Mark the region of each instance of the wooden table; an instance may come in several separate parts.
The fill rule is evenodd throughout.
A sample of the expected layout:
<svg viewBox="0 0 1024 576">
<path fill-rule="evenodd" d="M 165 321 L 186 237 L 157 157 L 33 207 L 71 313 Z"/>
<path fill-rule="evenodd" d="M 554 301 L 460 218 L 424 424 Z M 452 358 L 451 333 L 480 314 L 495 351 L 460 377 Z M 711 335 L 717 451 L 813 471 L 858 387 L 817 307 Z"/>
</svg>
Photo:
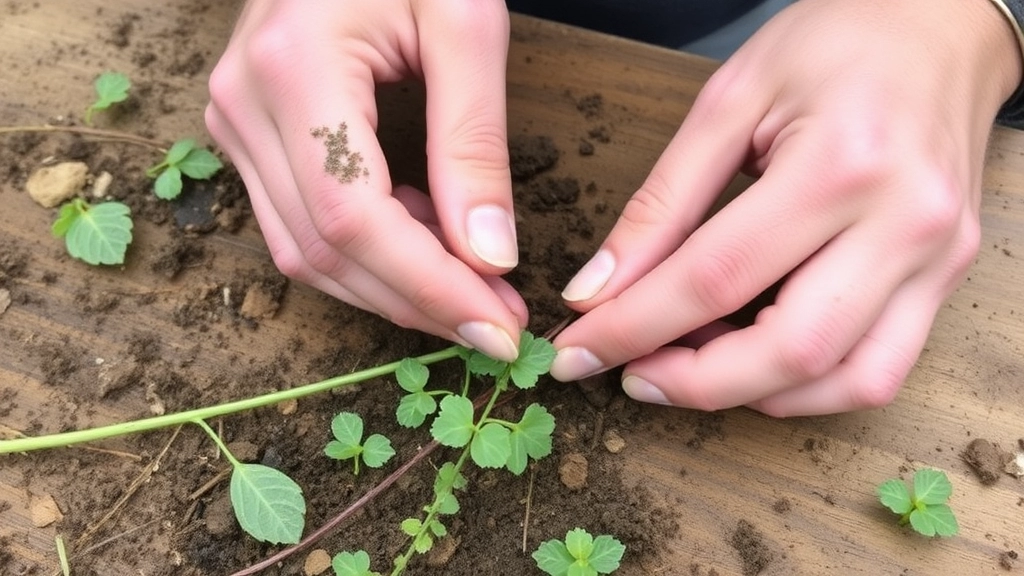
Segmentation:
<svg viewBox="0 0 1024 576">
<path fill-rule="evenodd" d="M 982 248 L 969 278 L 941 310 L 926 348 L 899 399 L 886 409 L 828 417 L 774 420 L 743 409 L 722 412 L 719 432 L 694 451 L 680 439 L 700 414 L 645 406 L 643 426 L 622 432 L 630 449 L 622 455 L 634 480 L 644 482 L 677 513 L 681 529 L 676 539 L 664 543 L 666 564 L 644 570 L 661 574 L 688 574 L 690 565 L 724 574 L 741 574 L 741 560 L 725 540 L 742 518 L 761 530 L 775 556 L 766 574 L 1000 574 L 999 555 L 1012 550 L 1024 555 L 1024 483 L 1008 476 L 989 488 L 981 485 L 959 456 L 967 443 L 980 436 L 1011 449 L 1024 434 L 1024 312 L 1020 311 L 1024 263 L 1024 133 L 997 127 L 992 136 L 984 177 Z M 513 18 L 508 91 L 510 132 L 549 133 L 564 152 L 555 174 L 586 175 L 618 205 L 640 184 L 716 64 L 704 59 L 527 18 Z M 0 77 L 0 125 L 35 124 L 63 114 L 79 114 L 98 64 L 131 70 L 130 54 L 105 41 L 122 13 L 138 13 L 132 34 L 138 44 L 181 23 L 193 27 L 195 53 L 204 58 L 195 76 L 151 74 L 148 79 L 181 89 L 167 106 L 175 110 L 149 127 L 155 137 L 205 133 L 201 120 L 206 98 L 205 78 L 229 35 L 233 8 L 214 6 L 188 17 L 189 0 L 173 0 L 155 6 L 141 0 L 116 2 L 55 0 L 7 3 L 0 18 L 0 54 L 6 67 Z M 38 362 L 23 353 L 33 341 L 56 341 L 67 334 L 97 357 L 116 357 L 136 322 L 157 330 L 166 327 L 141 304 L 122 304 L 125 323 L 98 327 L 83 318 L 74 294 L 81 286 L 135 293 L 153 289 L 162 280 L 142 264 L 97 273 L 60 257 L 61 249 L 46 232 L 52 214 L 30 203 L 18 182 L 0 182 L 0 240 L 29 251 L 31 263 L 67 276 L 51 286 L 31 276 L 46 306 L 15 305 L 0 315 L 0 395 L 6 393 L 0 425 L 26 431 L 44 399 L 64 402 L 73 414 L 77 399 L 44 383 Z M 878 503 L 873 490 L 881 481 L 924 465 L 950 472 L 962 536 L 934 541 L 908 535 Z M 6 467 L 0 458 L 0 545 L 16 558 L 54 567 L 53 528 L 33 528 L 28 517 L 29 495 L 45 493 L 50 480 Z M 277 316 L 254 331 L 241 331 L 224 345 L 238 363 L 271 353 L 283 338 L 325 329 L 316 311 L 326 300 L 310 290 L 297 289 Z M 252 229 L 214 239 L 233 259 L 213 264 L 238 269 L 266 267 L 269 261 L 260 235 Z M 97 403 L 66 422 L 69 427 L 118 420 L 145 410 L 139 399 Z M 580 138 L 599 123 L 611 128 L 611 142 L 598 145 L 593 157 L 575 154 Z M 589 120 L 575 108 L 578 98 L 594 93 L 603 95 L 604 116 Z M 384 118 L 381 138 L 402 138 L 411 125 Z M 214 374 L 228 353 L 198 358 Z M 593 249 L 612 220 L 610 216 L 599 224 L 588 251 Z M 165 233 L 152 226 L 140 227 L 141 241 Z M 172 335 L 166 345 L 175 351 L 188 348 Z M 422 163 L 412 159 L 404 169 L 422 173 Z M 405 112 L 416 131 L 416 110 Z M 0 139 L 0 158 L 11 153 Z M 786 500 L 788 513 L 772 509 Z"/>
</svg>

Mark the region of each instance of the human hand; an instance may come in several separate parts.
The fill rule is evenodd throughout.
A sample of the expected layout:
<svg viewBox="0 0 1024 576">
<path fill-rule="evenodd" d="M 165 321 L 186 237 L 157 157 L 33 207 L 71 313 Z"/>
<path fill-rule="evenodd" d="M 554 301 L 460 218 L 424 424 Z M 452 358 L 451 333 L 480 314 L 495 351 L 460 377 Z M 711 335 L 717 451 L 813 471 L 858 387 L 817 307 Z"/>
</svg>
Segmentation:
<svg viewBox="0 0 1024 576">
<path fill-rule="evenodd" d="M 864 0 L 802 0 L 769 22 L 713 75 L 641 189 L 633 196 L 607 240 L 562 293 L 572 307 L 586 313 L 554 340 L 558 353 L 551 372 L 559 380 L 572 380 L 627 362 L 622 380 L 625 391 L 638 400 L 711 410 L 742 405 L 776 416 L 832 413 L 884 405 L 892 400 L 919 355 L 937 310 L 965 275 L 978 249 L 980 188 L 985 147 L 996 111 L 1021 80 L 1021 60 L 1013 32 L 996 8 L 985 0 Z M 729 329 L 716 322 L 785 277 L 774 303 L 761 310 L 750 327 Z M 700 222 L 718 194 L 741 167 L 761 176 L 750 188 L 705 223 Z"/>
<path fill-rule="evenodd" d="M 505 77 L 509 20 L 504 4 L 493 0 L 379 2 L 371 0 L 320 3 L 255 0 L 246 5 L 225 52 L 210 78 L 211 101 L 205 114 L 209 131 L 231 158 L 243 179 L 275 264 L 284 274 L 400 324 L 473 346 L 499 359 L 515 359 L 519 332 L 527 320 L 526 307 L 518 293 L 498 276 L 516 265 L 518 257 L 512 208 L 505 114 Z M 430 197 L 406 185 L 393 188 L 385 159 L 375 135 L 377 115 L 374 93 L 376 83 L 391 82 L 410 76 L 422 77 L 427 89 L 427 154 Z"/>
</svg>

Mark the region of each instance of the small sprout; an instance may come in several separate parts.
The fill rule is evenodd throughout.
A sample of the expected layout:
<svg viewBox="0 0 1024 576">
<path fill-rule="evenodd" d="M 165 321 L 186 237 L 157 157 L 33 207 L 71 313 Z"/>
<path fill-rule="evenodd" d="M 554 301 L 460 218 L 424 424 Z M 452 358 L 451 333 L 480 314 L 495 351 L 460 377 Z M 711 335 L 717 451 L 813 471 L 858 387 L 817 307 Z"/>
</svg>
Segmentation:
<svg viewBox="0 0 1024 576">
<path fill-rule="evenodd" d="M 619 568 L 620 561 L 625 551 L 625 545 L 610 535 L 600 535 L 594 538 L 583 528 L 574 528 L 567 533 L 564 541 L 553 539 L 542 543 L 532 555 L 540 569 L 551 576 L 595 576 L 599 574 L 610 574 Z"/>
<path fill-rule="evenodd" d="M 335 576 L 380 576 L 380 573 L 376 572 L 370 570 L 370 560 L 368 555 L 364 550 L 359 550 L 353 553 L 347 552 L 342 552 L 334 556 L 332 560 L 332 566 Z"/>
<path fill-rule="evenodd" d="M 413 359 L 407 358 L 402 360 L 395 374 L 400 387 L 408 393 L 402 397 L 396 410 L 396 416 L 399 423 L 403 426 L 410 428 L 416 428 L 423 424 L 427 416 L 434 413 L 437 408 L 437 403 L 432 394 L 423 390 L 429 378 L 429 372 L 427 367 Z"/>
<path fill-rule="evenodd" d="M 333 419 L 331 427 L 335 439 L 328 443 L 324 450 L 326 455 L 337 460 L 353 459 L 354 474 L 358 476 L 360 460 L 370 468 L 378 468 L 384 465 L 395 453 L 389 439 L 379 434 L 372 434 L 362 442 L 363 428 L 363 421 L 359 415 L 347 412 L 338 413 Z"/>
<path fill-rule="evenodd" d="M 913 480 L 913 492 L 911 493 L 904 482 L 898 479 L 890 479 L 880 485 L 877 490 L 881 503 L 897 514 L 901 515 L 900 524 L 910 524 L 913 529 L 924 536 L 954 536 L 960 531 L 954 514 L 947 502 L 952 493 L 952 486 L 944 472 L 931 469 L 922 469 L 915 472 Z"/>
<path fill-rule="evenodd" d="M 154 191 L 159 198 L 166 200 L 171 200 L 179 196 L 182 190 L 182 174 L 196 180 L 204 180 L 210 178 L 224 166 L 221 162 L 210 150 L 197 146 L 195 141 L 191 139 L 183 139 L 175 142 L 167 152 L 162 161 L 146 170 L 147 177 L 155 178 Z"/>
<path fill-rule="evenodd" d="M 105 202 L 92 206 L 79 197 L 62 206 L 57 219 L 51 229 L 55 236 L 64 238 L 67 249 L 71 256 L 93 265 L 105 264 L 110 265 L 123 264 L 127 246 L 131 243 L 133 226 L 128 205 L 118 202 Z"/>
<path fill-rule="evenodd" d="M 100 110 L 105 110 L 115 103 L 121 102 L 127 99 L 131 83 L 126 75 L 116 72 L 106 72 L 97 77 L 94 83 L 94 87 L 97 95 L 96 101 L 87 108 L 84 119 L 86 124 L 91 125 L 93 113 Z"/>
</svg>

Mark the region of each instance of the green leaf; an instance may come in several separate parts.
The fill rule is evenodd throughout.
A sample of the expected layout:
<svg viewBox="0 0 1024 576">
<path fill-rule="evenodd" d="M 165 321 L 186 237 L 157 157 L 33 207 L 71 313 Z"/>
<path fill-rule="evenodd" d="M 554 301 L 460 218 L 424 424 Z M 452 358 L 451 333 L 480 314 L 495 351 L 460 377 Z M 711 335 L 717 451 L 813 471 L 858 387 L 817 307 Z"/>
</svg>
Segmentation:
<svg viewBox="0 0 1024 576">
<path fill-rule="evenodd" d="M 413 518 L 408 518 L 403 520 L 400 525 L 402 532 L 409 536 L 415 536 L 421 532 L 423 525 L 419 519 Z"/>
<path fill-rule="evenodd" d="M 182 186 L 181 171 L 176 166 L 169 166 L 158 175 L 154 184 L 154 192 L 157 197 L 166 200 L 172 200 L 178 197 L 182 190 Z"/>
<path fill-rule="evenodd" d="M 363 433 L 363 422 L 361 417 L 357 414 L 349 412 L 339 412 L 332 420 L 331 426 L 332 432 L 336 440 L 345 445 L 360 445 Z"/>
<path fill-rule="evenodd" d="M 434 419 L 431 429 L 432 437 L 444 446 L 459 448 L 465 446 L 473 436 L 475 429 L 473 421 L 473 406 L 471 401 L 464 397 L 456 395 L 450 395 L 441 400 L 439 415 Z"/>
<path fill-rule="evenodd" d="M 565 539 L 566 547 L 570 555 L 579 560 L 587 560 L 593 551 L 594 547 L 593 537 L 585 530 L 581 528 L 574 528 L 567 533 Z"/>
<path fill-rule="evenodd" d="M 51 228 L 53 235 L 59 238 L 66 236 L 71 226 L 80 216 L 85 209 L 87 209 L 87 204 L 81 198 L 77 198 L 62 205 L 57 218 L 54 222 Z"/>
<path fill-rule="evenodd" d="M 335 576 L 380 576 L 379 572 L 374 572 L 370 571 L 370 560 L 368 555 L 364 550 L 359 550 L 353 553 L 347 552 L 342 552 L 334 556 L 332 560 L 332 566 Z"/>
<path fill-rule="evenodd" d="M 584 563 L 583 564 L 575 563 L 567 570 L 566 576 L 597 576 L 597 571 L 588 564 Z"/>
<path fill-rule="evenodd" d="M 445 515 L 452 515 L 458 513 L 460 509 L 460 505 L 457 499 L 453 493 L 449 492 L 438 497 L 438 502 L 437 513 Z"/>
<path fill-rule="evenodd" d="M 483 353 L 472 349 L 466 362 L 467 367 L 471 373 L 482 376 L 489 376 L 496 377 L 502 374 L 509 364 L 492 358 Z"/>
<path fill-rule="evenodd" d="M 538 568 L 551 576 L 565 576 L 569 568 L 575 561 L 573 557 L 568 551 L 564 543 L 556 539 L 552 539 L 544 542 L 531 554 L 537 564 Z"/>
<path fill-rule="evenodd" d="M 523 331 L 520 338 L 520 350 L 518 358 L 512 363 L 510 376 L 514 384 L 521 389 L 528 389 L 534 387 L 540 375 L 547 373 L 555 357 L 555 351 L 553 346 L 550 342 L 543 338 L 534 337 L 531 333 Z"/>
<path fill-rule="evenodd" d="M 329 457 L 333 459 L 342 461 L 358 457 L 363 451 L 363 446 L 346 444 L 335 440 L 329 442 L 324 449 L 324 453 Z"/>
<path fill-rule="evenodd" d="M 430 530 L 436 537 L 441 538 L 445 537 L 447 534 L 447 529 L 444 524 L 437 520 L 432 520 L 429 526 Z"/>
<path fill-rule="evenodd" d="M 294 544 L 300 540 L 304 524 L 305 504 L 301 489 L 291 478 L 276 469 L 258 464 L 242 464 L 235 467 L 232 473 L 230 484 L 230 497 L 235 514 L 243 530 L 258 540 L 275 544 L 283 543 Z"/>
<path fill-rule="evenodd" d="M 952 509 L 946 504 L 937 504 L 914 510 L 910 515 L 910 522 L 915 531 L 926 536 L 955 536 L 959 531 L 959 527 Z"/>
<path fill-rule="evenodd" d="M 881 503 L 897 514 L 903 515 L 909 512 L 913 509 L 913 504 L 908 490 L 904 482 L 898 479 L 890 479 L 881 484 L 877 489 L 877 493 Z"/>
<path fill-rule="evenodd" d="M 367 438 L 363 444 L 362 458 L 365 464 L 372 468 L 378 468 L 382 466 L 395 455 L 395 451 L 392 447 L 390 440 L 384 436 L 379 434 L 372 434 Z"/>
<path fill-rule="evenodd" d="M 192 139 L 183 139 L 177 141 L 173 144 L 165 155 L 164 162 L 166 165 L 173 166 L 179 164 L 196 146 L 196 142 Z"/>
<path fill-rule="evenodd" d="M 400 363 L 398 368 L 395 373 L 399 386 L 404 390 L 410 393 L 421 392 L 424 388 L 429 378 L 429 371 L 427 367 L 418 361 L 412 358 L 405 358 Z"/>
<path fill-rule="evenodd" d="M 474 462 L 482 468 L 498 468 L 504 466 L 508 459 L 511 451 L 509 439 L 510 431 L 503 425 L 492 422 L 481 427 L 472 440 L 470 454 Z"/>
<path fill-rule="evenodd" d="M 920 502 L 928 505 L 943 504 L 948 500 L 952 493 L 952 486 L 945 473 L 934 469 L 920 469 L 915 473 L 913 482 L 914 486 L 914 492 L 913 497 L 916 502 Z"/>
<path fill-rule="evenodd" d="M 396 417 L 400 425 L 410 428 L 415 428 L 423 424 L 427 415 L 434 413 L 437 408 L 437 404 L 434 398 L 423 391 L 410 393 L 402 397 L 396 410 Z"/>
<path fill-rule="evenodd" d="M 435 494 L 439 494 L 443 492 L 450 492 L 454 489 L 464 489 L 468 481 L 460 472 L 456 471 L 454 463 L 450 462 L 446 462 L 438 471 L 435 478 L 434 487 Z"/>
<path fill-rule="evenodd" d="M 177 167 L 187 176 L 193 179 L 200 180 L 208 179 L 223 167 L 222 162 L 211 152 L 204 148 L 194 148 L 188 152 L 184 159 L 177 163 Z"/>
<path fill-rule="evenodd" d="M 80 199 L 73 202 L 77 207 L 66 210 L 62 207 L 60 216 L 54 226 L 55 232 L 61 231 L 65 232 L 65 244 L 70 255 L 91 264 L 123 264 L 127 246 L 131 243 L 133 224 L 130 215 L 130 208 L 119 202 L 105 202 L 91 207 Z M 72 216 L 72 211 L 78 211 L 78 216 Z"/>
<path fill-rule="evenodd" d="M 604 574 L 610 574 L 619 568 L 619 565 L 626 548 L 620 541 L 613 537 L 608 535 L 600 535 L 593 539 L 593 549 L 588 559 L 589 564 L 597 573 Z"/>
<path fill-rule="evenodd" d="M 432 548 L 433 542 L 433 538 L 430 532 L 422 532 L 414 537 L 413 546 L 417 553 L 422 554 L 426 553 Z"/>
<path fill-rule="evenodd" d="M 542 406 L 535 403 L 527 407 L 520 422 L 513 427 L 510 437 L 510 454 L 506 465 L 509 470 L 517 475 L 521 474 L 526 468 L 528 457 L 538 460 L 549 455 L 552 448 L 552 436 L 555 426 L 555 418 Z"/>
<path fill-rule="evenodd" d="M 91 124 L 91 120 L 93 112 L 109 108 L 112 104 L 123 101 L 127 98 L 131 83 L 127 76 L 121 73 L 113 72 L 105 72 L 97 77 L 94 83 L 94 88 L 97 95 L 97 99 L 86 111 L 85 120 L 86 124 Z"/>
</svg>

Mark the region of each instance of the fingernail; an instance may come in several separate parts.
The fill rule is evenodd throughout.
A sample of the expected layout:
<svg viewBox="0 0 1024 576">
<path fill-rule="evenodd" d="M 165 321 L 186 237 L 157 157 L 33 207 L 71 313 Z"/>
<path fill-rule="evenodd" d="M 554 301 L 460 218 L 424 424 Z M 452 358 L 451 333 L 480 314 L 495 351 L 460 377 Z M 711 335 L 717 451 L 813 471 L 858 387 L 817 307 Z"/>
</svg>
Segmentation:
<svg viewBox="0 0 1024 576">
<path fill-rule="evenodd" d="M 507 332 L 492 324 L 480 321 L 464 323 L 457 328 L 457 334 L 474 348 L 496 359 L 511 363 L 518 358 L 518 350 L 514 342 Z"/>
<path fill-rule="evenodd" d="M 571 302 L 577 302 L 592 298 L 601 290 L 610 278 L 615 268 L 615 259 L 611 252 L 604 250 L 600 250 L 576 274 L 561 293 L 564 300 Z"/>
<path fill-rule="evenodd" d="M 550 374 L 556 379 L 563 382 L 575 380 L 600 372 L 605 368 L 601 361 L 587 349 L 580 347 L 569 347 L 558 351 L 550 369 Z"/>
<path fill-rule="evenodd" d="M 484 261 L 494 266 L 502 268 L 514 268 L 518 262 L 518 250 L 513 218 L 507 211 L 497 205 L 484 205 L 472 209 L 467 216 L 467 233 L 470 247 L 474 254 Z"/>
<path fill-rule="evenodd" d="M 622 381 L 622 387 L 626 394 L 635 400 L 646 403 L 666 405 L 672 405 L 660 389 L 649 382 L 636 376 L 628 375 Z"/>
</svg>

